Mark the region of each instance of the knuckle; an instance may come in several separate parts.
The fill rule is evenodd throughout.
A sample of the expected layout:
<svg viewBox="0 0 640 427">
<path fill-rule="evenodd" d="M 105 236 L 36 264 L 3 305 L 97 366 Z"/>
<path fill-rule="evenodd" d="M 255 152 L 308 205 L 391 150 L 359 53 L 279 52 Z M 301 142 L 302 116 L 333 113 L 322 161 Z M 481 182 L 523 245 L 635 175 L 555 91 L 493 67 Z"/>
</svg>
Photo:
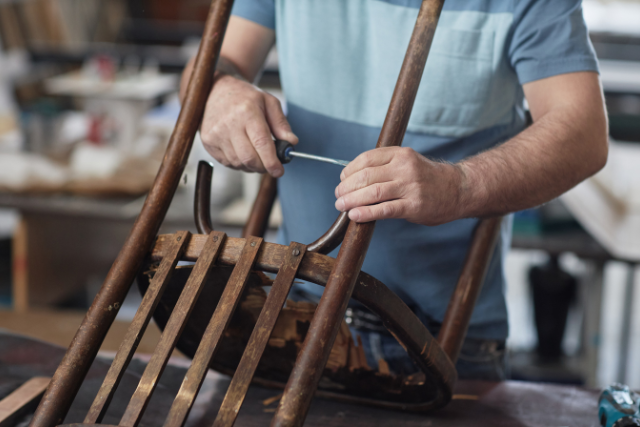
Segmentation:
<svg viewBox="0 0 640 427">
<path fill-rule="evenodd" d="M 365 164 L 368 165 L 372 163 L 373 162 L 374 154 L 372 151 L 368 151 L 364 153 L 363 154 L 363 159 Z"/>
<path fill-rule="evenodd" d="M 239 159 L 240 163 L 248 168 L 252 170 L 254 170 L 258 169 L 258 164 L 257 159 L 253 156 L 249 154 L 243 154 Z"/>
<path fill-rule="evenodd" d="M 360 175 L 360 179 L 359 179 L 361 186 L 366 186 L 369 181 L 371 173 L 370 173 L 369 169 L 364 169 Z"/>
<path fill-rule="evenodd" d="M 252 140 L 252 142 L 255 148 L 260 149 L 269 147 L 269 145 L 274 145 L 273 140 L 269 137 L 263 135 L 263 136 L 256 137 L 256 138 Z"/>
<path fill-rule="evenodd" d="M 282 110 L 280 100 L 274 96 L 270 94 L 265 94 L 265 102 L 271 106 L 280 110 Z"/>
<path fill-rule="evenodd" d="M 414 155 L 415 151 L 412 148 L 408 147 L 401 147 L 399 152 L 401 159 L 405 162 L 409 162 L 415 157 Z"/>
<path fill-rule="evenodd" d="M 246 114 L 250 113 L 253 109 L 254 103 L 251 99 L 240 101 L 236 107 L 236 110 L 238 114 Z"/>
<path fill-rule="evenodd" d="M 375 202 L 377 203 L 382 201 L 384 192 L 383 191 L 382 187 L 380 184 L 376 184 L 373 186 L 374 196 Z"/>
<path fill-rule="evenodd" d="M 214 140 L 221 135 L 222 135 L 223 131 L 222 126 L 219 124 L 215 124 L 210 127 L 209 131 L 204 134 L 211 140 Z"/>
</svg>

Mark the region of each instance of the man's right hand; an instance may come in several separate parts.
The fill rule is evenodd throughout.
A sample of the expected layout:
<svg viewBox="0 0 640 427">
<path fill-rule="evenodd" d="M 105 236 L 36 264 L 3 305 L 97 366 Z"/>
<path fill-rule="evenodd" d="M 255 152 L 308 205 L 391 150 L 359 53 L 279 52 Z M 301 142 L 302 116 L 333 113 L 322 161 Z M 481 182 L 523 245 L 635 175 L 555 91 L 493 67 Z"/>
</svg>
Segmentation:
<svg viewBox="0 0 640 427">
<path fill-rule="evenodd" d="M 283 175 L 284 169 L 277 157 L 272 136 L 297 145 L 298 139 L 292 132 L 278 99 L 247 82 L 255 80 L 265 59 L 275 40 L 275 32 L 270 29 L 236 16 L 232 16 L 229 22 L 220 54 L 214 85 L 207 101 L 200 131 L 205 149 L 217 160 L 225 166 L 250 172 L 268 173 L 276 178 Z M 181 97 L 183 102 L 194 61 L 193 59 L 186 65 L 181 84 Z"/>
<path fill-rule="evenodd" d="M 207 102 L 200 132 L 205 149 L 218 161 L 226 166 L 250 172 L 268 173 L 276 178 L 283 175 L 284 169 L 277 157 L 272 136 L 297 145 L 298 139 L 292 132 L 289 124 L 282 110 L 280 102 L 276 97 L 260 90 L 249 83 L 230 75 L 221 74 L 216 80 Z"/>
</svg>

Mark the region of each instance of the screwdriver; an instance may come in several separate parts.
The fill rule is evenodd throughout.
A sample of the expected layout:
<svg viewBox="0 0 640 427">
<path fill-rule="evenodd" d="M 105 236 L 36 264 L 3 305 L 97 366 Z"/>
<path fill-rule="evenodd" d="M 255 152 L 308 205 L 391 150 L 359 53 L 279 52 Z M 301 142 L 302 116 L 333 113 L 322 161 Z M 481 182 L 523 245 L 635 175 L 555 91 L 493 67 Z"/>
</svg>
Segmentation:
<svg viewBox="0 0 640 427">
<path fill-rule="evenodd" d="M 349 161 L 341 160 L 320 156 L 303 153 L 295 151 L 294 146 L 289 142 L 282 140 L 275 140 L 276 152 L 278 158 L 282 164 L 289 163 L 292 159 L 292 157 L 304 158 L 306 159 L 324 162 L 345 167 L 350 163 Z"/>
</svg>

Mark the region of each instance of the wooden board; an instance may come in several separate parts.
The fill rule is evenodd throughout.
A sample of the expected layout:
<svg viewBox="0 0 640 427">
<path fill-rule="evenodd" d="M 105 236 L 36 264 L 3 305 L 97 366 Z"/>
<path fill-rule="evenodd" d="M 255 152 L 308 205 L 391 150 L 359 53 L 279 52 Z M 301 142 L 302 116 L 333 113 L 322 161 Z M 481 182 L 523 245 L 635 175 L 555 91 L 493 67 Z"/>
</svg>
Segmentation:
<svg viewBox="0 0 640 427">
<path fill-rule="evenodd" d="M 35 409 L 48 385 L 50 381 L 50 377 L 34 377 L 28 381 L 8 396 L 0 401 L 0 427 L 12 427 L 17 420 L 22 416 Z"/>
</svg>

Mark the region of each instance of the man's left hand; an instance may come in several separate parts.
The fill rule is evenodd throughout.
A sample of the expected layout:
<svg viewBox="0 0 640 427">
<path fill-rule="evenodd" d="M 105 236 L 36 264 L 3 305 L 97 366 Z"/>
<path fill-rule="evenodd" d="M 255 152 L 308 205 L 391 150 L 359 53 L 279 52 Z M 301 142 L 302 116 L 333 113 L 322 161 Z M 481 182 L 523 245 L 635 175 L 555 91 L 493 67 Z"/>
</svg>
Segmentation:
<svg viewBox="0 0 640 427">
<path fill-rule="evenodd" d="M 335 205 L 338 210 L 343 212 L 348 211 L 350 219 L 357 222 L 366 222 L 390 218 L 399 218 L 423 225 L 437 225 L 458 219 L 459 202 L 464 175 L 460 166 L 430 160 L 410 148 L 402 147 L 386 147 L 372 150 L 361 154 L 341 172 L 341 182 L 335 190 L 336 201 Z"/>
</svg>

